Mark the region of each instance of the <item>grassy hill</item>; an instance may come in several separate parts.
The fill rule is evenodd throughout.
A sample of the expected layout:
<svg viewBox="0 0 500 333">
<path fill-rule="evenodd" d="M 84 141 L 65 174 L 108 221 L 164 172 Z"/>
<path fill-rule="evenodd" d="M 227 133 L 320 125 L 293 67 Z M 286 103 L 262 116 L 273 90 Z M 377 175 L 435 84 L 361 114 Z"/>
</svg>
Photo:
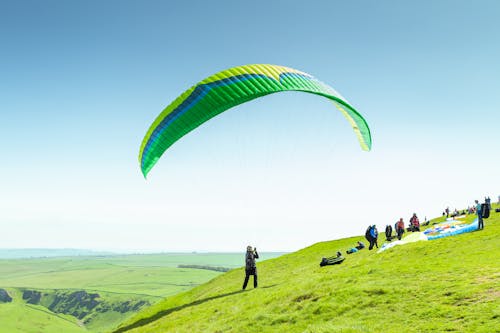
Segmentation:
<svg viewBox="0 0 500 333">
<path fill-rule="evenodd" d="M 365 250 L 347 256 L 345 261 L 340 265 L 320 267 L 319 263 L 322 257 L 334 255 L 337 250 L 344 252 L 362 238 L 358 237 L 319 243 L 296 252 L 258 264 L 259 278 L 259 288 L 241 291 L 244 274 L 243 269 L 235 269 L 189 291 L 168 298 L 140 312 L 131 319 L 123 323 L 116 332 L 272 332 L 305 332 L 309 333 L 348 332 L 500 332 L 500 213 L 493 212 L 490 218 L 485 221 L 485 230 L 429 241 L 424 241 L 398 246 L 381 253 Z M 468 216 L 467 220 L 472 221 L 475 216 Z M 440 217 L 430 223 L 444 220 Z"/>
</svg>

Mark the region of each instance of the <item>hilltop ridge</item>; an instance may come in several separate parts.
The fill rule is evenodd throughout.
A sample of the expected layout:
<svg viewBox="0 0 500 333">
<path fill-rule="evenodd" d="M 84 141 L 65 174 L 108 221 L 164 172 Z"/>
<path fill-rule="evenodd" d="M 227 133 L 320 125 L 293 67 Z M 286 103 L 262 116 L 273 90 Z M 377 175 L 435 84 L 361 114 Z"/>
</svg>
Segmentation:
<svg viewBox="0 0 500 333">
<path fill-rule="evenodd" d="M 320 267 L 319 263 L 322 257 L 334 255 L 340 249 L 345 256 L 345 250 L 353 246 L 362 236 L 318 243 L 293 253 L 258 263 L 260 288 L 241 291 L 244 273 L 242 268 L 233 270 L 189 291 L 167 298 L 140 312 L 131 319 L 121 324 L 115 332 L 320 332 L 499 332 L 500 322 L 500 266 L 498 260 L 500 256 L 500 214 L 495 212 L 486 220 L 484 230 L 432 241 L 418 242 L 396 247 L 382 253 L 365 249 L 347 256 L 345 262 L 340 265 Z M 474 219 L 473 215 L 466 217 L 470 222 Z M 444 220 L 438 217 L 430 223 Z"/>
</svg>

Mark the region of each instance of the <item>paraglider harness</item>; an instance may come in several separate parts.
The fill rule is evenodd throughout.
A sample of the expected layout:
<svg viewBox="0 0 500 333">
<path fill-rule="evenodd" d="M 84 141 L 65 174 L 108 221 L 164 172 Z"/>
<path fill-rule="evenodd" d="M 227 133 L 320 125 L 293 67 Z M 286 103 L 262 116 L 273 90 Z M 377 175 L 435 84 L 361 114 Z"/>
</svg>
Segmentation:
<svg viewBox="0 0 500 333">
<path fill-rule="evenodd" d="M 254 251 L 248 252 L 248 250 L 246 256 L 245 260 L 246 268 L 246 273 L 249 275 L 257 275 L 257 272 L 255 260 L 259 258 L 258 252 L 257 254 L 256 248 Z"/>
<path fill-rule="evenodd" d="M 342 252 L 338 251 L 336 256 L 329 257 L 325 258 L 325 257 L 321 259 L 320 266 L 322 267 L 328 265 L 333 265 L 342 263 L 345 259 L 341 254 L 341 253 Z"/>
<path fill-rule="evenodd" d="M 372 237 L 370 232 L 372 227 L 371 224 L 367 229 L 365 233 L 365 237 L 367 241 L 371 243 L 371 241 Z"/>
<path fill-rule="evenodd" d="M 490 214 L 490 208 L 488 204 L 487 203 L 483 203 L 482 205 L 481 203 L 481 208 L 482 218 L 485 219 L 489 218 Z"/>
</svg>

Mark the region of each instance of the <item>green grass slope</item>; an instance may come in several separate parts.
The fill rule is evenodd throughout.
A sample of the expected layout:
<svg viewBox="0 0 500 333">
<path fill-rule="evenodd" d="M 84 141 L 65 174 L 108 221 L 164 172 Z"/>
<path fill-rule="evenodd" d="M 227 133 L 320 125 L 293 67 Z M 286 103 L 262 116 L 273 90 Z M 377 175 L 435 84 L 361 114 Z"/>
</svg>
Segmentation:
<svg viewBox="0 0 500 333">
<path fill-rule="evenodd" d="M 10 333 L 15 332 L 31 333 L 46 332 L 57 332 L 78 333 L 87 332 L 81 323 L 80 323 L 73 317 L 65 315 L 53 313 L 43 306 L 37 305 L 27 304 L 23 301 L 20 292 L 14 289 L 7 289 L 13 299 L 12 302 L 0 304 L 0 332 Z"/>
<path fill-rule="evenodd" d="M 340 265 L 319 267 L 321 257 L 334 255 L 337 250 L 344 252 L 363 237 L 356 237 L 334 241 L 323 242 L 290 254 L 258 264 L 259 288 L 241 291 L 244 274 L 243 269 L 235 269 L 189 291 L 166 299 L 142 311 L 119 327 L 116 332 L 289 332 L 459 332 L 500 332 L 500 213 L 493 212 L 490 218 L 485 221 L 485 230 L 429 241 L 417 242 L 395 247 L 382 253 L 365 250 L 346 256 L 346 260 Z"/>
</svg>

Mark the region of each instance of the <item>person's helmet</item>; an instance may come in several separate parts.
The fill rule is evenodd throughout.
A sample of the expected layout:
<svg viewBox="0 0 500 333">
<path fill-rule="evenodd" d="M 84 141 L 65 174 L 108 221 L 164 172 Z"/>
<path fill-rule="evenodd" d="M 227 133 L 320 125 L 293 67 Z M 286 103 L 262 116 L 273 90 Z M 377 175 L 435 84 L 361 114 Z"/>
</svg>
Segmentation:
<svg viewBox="0 0 500 333">
<path fill-rule="evenodd" d="M 248 245 L 250 246 L 247 246 L 247 251 L 252 251 L 252 246 Z"/>
</svg>

